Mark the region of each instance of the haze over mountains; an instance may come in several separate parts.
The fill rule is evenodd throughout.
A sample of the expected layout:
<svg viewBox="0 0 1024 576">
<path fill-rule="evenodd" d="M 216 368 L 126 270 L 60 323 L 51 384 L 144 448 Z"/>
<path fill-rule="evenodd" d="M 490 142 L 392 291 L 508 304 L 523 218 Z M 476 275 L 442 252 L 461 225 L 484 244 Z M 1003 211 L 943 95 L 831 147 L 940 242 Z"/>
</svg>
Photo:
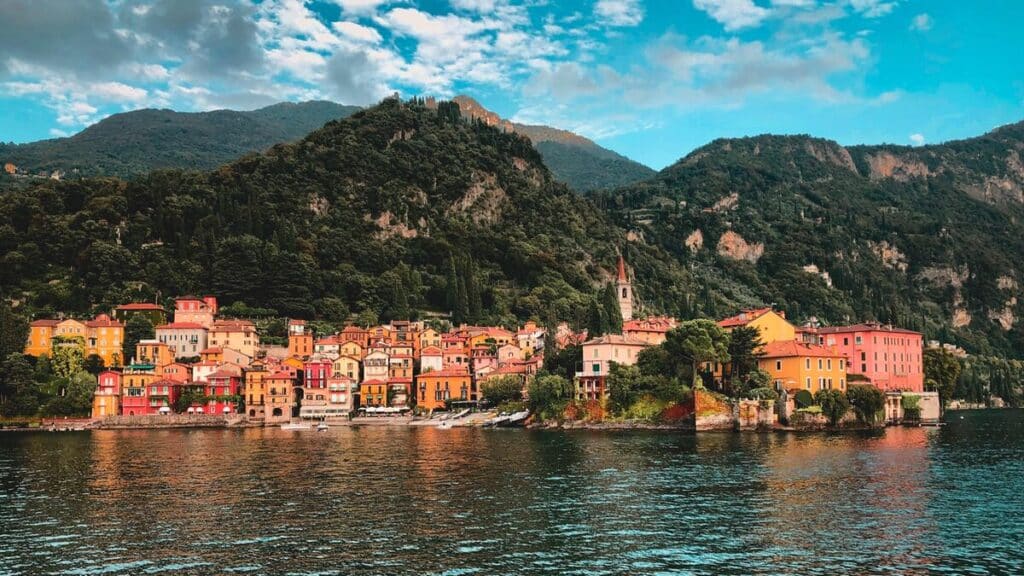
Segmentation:
<svg viewBox="0 0 1024 576">
<path fill-rule="evenodd" d="M 9 192 L 0 208 L 0 236 L 5 274 L 0 291 L 24 301 L 33 310 L 89 310 L 133 298 L 202 291 L 299 317 L 322 317 L 340 302 L 346 311 L 396 318 L 414 310 L 449 311 L 465 296 L 467 320 L 490 322 L 525 319 L 585 321 L 612 269 L 617 251 L 625 254 L 635 278 L 637 295 L 646 312 L 715 317 L 748 306 L 773 303 L 798 322 L 815 319 L 826 324 L 865 319 L 896 323 L 975 351 L 1024 357 L 1024 274 L 1019 263 L 1024 252 L 1024 124 L 1010 125 L 976 138 L 927 147 L 848 146 L 806 136 L 768 136 L 716 140 L 649 178 L 581 196 L 559 183 L 542 146 L 547 142 L 585 151 L 589 145 L 566 132 L 534 133 L 533 142 L 517 137 L 536 127 L 502 126 L 469 104 L 388 101 L 327 125 L 295 143 L 277 146 L 206 173 L 162 172 L 128 183 L 117 180 L 39 181 L 32 188 Z"/>
<path fill-rule="evenodd" d="M 282 103 L 251 111 L 221 110 L 197 113 L 185 113 L 166 110 L 146 109 L 112 115 L 73 136 L 18 145 L 0 144 L 0 164 L 12 163 L 22 172 L 33 174 L 58 172 L 66 176 L 87 176 L 106 175 L 132 177 L 162 168 L 209 169 L 234 160 L 245 154 L 264 150 L 275 144 L 297 140 L 331 120 L 346 117 L 361 108 L 320 101 Z M 556 178 L 582 192 L 632 183 L 652 176 L 655 171 L 571 132 L 547 126 L 515 124 L 501 119 L 468 96 L 454 97 L 466 118 L 479 118 L 488 124 L 529 137 Z"/>
</svg>

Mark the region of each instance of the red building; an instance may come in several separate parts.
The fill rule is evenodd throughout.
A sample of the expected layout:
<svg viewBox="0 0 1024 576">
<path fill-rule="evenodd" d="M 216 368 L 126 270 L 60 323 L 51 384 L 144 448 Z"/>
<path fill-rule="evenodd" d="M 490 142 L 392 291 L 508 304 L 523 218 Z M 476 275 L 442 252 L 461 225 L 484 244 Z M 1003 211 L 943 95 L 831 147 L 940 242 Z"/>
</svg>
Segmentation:
<svg viewBox="0 0 1024 576">
<path fill-rule="evenodd" d="M 827 346 L 834 346 L 847 360 L 847 373 L 864 375 L 877 387 L 885 391 L 901 391 L 920 392 L 924 390 L 924 381 L 922 355 L 923 351 L 923 337 L 921 333 L 876 323 L 866 323 L 848 326 L 801 329 L 805 337 L 816 338 L 818 343 Z"/>
<path fill-rule="evenodd" d="M 206 377 L 206 394 L 210 399 L 204 408 L 204 412 L 208 414 L 224 414 L 237 412 L 238 407 L 237 401 L 232 397 L 238 397 L 241 393 L 242 377 L 230 370 L 219 370 Z"/>
<path fill-rule="evenodd" d="M 324 358 L 311 360 L 304 363 L 303 374 L 303 387 L 308 388 L 327 389 L 327 381 L 332 375 L 333 367 L 333 363 L 330 359 Z"/>
</svg>

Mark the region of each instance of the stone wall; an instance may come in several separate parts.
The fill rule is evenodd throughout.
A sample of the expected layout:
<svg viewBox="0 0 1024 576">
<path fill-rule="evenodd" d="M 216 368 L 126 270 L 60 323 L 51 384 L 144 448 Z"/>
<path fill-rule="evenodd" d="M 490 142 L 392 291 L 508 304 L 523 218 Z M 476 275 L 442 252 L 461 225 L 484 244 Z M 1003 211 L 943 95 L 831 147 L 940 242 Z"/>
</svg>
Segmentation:
<svg viewBox="0 0 1024 576">
<path fill-rule="evenodd" d="M 169 414 L 162 415 L 111 416 L 100 421 L 96 427 L 102 429 L 135 428 L 179 428 L 202 427 L 224 427 L 241 424 L 245 420 L 243 416 L 235 414 L 223 415 L 201 414 Z"/>
<path fill-rule="evenodd" d="M 695 426 L 696 431 L 725 430 L 734 430 L 734 417 L 732 404 L 718 396 L 702 388 L 698 388 L 693 391 Z"/>
<path fill-rule="evenodd" d="M 734 419 L 737 427 L 741 430 L 747 430 L 763 428 L 772 428 L 777 422 L 778 418 L 776 414 L 773 400 L 747 400 L 745 399 L 738 402 L 734 405 Z"/>
</svg>

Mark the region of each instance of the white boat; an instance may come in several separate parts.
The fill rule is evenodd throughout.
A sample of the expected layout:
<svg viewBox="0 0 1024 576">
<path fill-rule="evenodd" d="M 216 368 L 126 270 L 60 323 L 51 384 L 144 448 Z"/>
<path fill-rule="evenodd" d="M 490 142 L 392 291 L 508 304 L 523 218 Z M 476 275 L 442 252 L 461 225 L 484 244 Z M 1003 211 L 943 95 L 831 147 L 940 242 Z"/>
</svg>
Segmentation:
<svg viewBox="0 0 1024 576">
<path fill-rule="evenodd" d="M 279 427 L 283 430 L 307 430 L 311 429 L 311 424 L 299 422 L 295 423 L 289 423 L 283 424 Z"/>
<path fill-rule="evenodd" d="M 509 421 L 510 417 L 509 415 L 500 415 L 485 422 L 482 426 L 489 427 L 496 427 L 501 426 Z"/>
<path fill-rule="evenodd" d="M 328 431 L 329 427 L 324 420 L 317 424 L 316 430 L 319 432 L 323 432 Z"/>
</svg>

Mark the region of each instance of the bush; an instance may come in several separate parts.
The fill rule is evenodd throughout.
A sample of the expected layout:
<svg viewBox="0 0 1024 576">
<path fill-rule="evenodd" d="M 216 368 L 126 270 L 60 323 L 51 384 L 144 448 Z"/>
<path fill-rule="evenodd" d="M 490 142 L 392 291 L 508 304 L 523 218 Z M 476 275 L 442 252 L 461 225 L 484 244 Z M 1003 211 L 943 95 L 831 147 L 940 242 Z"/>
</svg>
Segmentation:
<svg viewBox="0 0 1024 576">
<path fill-rule="evenodd" d="M 759 387 L 751 390 L 747 393 L 747 397 L 754 400 L 768 400 L 779 401 L 779 394 L 773 389 L 768 387 Z"/>
<path fill-rule="evenodd" d="M 909 395 L 905 394 L 902 396 L 901 403 L 904 414 L 904 419 L 909 420 L 916 420 L 920 419 L 921 410 L 920 405 L 920 397 L 916 395 Z"/>
<path fill-rule="evenodd" d="M 884 408 L 885 398 L 884 393 L 873 385 L 867 384 L 852 384 L 848 387 L 847 396 L 859 422 L 872 423 L 876 421 L 878 413 Z"/>
<path fill-rule="evenodd" d="M 847 397 L 843 392 L 833 389 L 819 390 L 814 397 L 815 402 L 821 407 L 822 412 L 828 419 L 830 424 L 834 426 L 838 423 L 850 408 L 850 403 Z"/>
<path fill-rule="evenodd" d="M 813 397 L 809 391 L 801 389 L 796 393 L 794 398 L 797 408 L 805 408 L 809 407 L 813 405 L 814 401 Z"/>
<path fill-rule="evenodd" d="M 518 376 L 501 376 L 503 377 L 493 378 L 486 381 L 481 384 L 481 389 L 484 399 L 493 406 L 497 406 L 504 403 L 522 401 L 522 382 Z"/>
</svg>

